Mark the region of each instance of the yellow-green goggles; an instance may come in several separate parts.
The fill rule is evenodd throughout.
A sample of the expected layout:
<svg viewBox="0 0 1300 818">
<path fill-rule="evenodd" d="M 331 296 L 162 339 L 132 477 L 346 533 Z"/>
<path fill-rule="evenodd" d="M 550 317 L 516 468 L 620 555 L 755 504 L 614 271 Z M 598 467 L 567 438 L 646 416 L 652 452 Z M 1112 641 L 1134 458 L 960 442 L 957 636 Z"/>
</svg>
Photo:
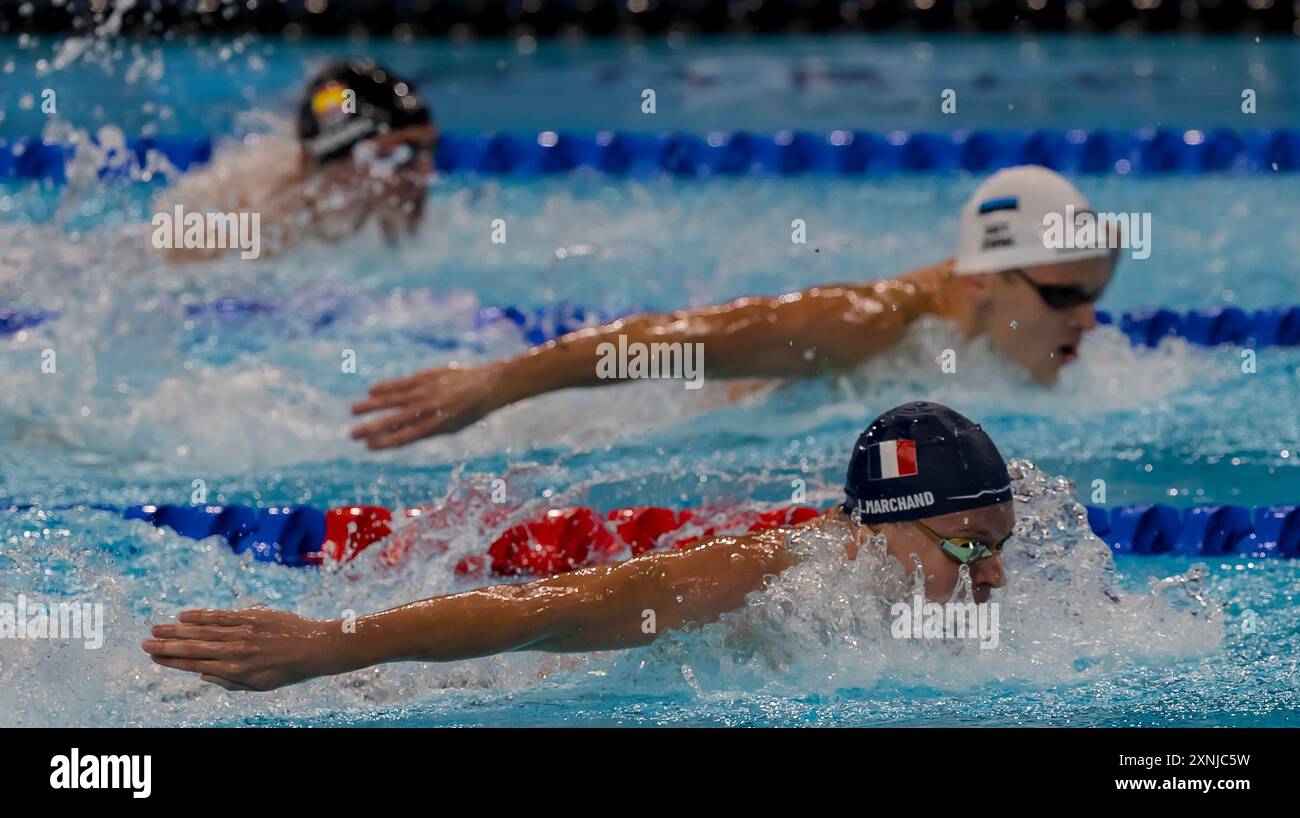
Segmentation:
<svg viewBox="0 0 1300 818">
<path fill-rule="evenodd" d="M 1011 538 L 1010 534 L 997 543 L 991 545 L 975 539 L 953 537 L 949 538 L 938 534 L 920 521 L 911 521 L 913 525 L 921 530 L 933 539 L 947 557 L 958 564 L 969 565 L 979 560 L 999 555 L 1004 545 Z"/>
</svg>

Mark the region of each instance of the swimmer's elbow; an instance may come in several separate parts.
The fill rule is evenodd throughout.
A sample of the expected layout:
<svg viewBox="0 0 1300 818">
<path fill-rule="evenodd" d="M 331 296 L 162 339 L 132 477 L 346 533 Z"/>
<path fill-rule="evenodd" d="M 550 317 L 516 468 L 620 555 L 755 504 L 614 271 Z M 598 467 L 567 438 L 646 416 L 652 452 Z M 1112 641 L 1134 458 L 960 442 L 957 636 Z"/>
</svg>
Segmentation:
<svg viewBox="0 0 1300 818">
<path fill-rule="evenodd" d="M 802 340 L 801 356 L 808 374 L 822 374 L 848 371 L 856 368 L 902 339 L 913 316 L 909 313 L 853 288 L 845 287 L 822 293 L 816 301 L 817 311 L 805 315 L 797 333 L 790 336 Z"/>
<path fill-rule="evenodd" d="M 604 566 L 535 584 L 535 600 L 546 600 L 544 612 L 538 611 L 539 636 L 523 649 L 562 652 L 617 649 L 649 644 L 666 631 L 713 622 L 724 613 L 743 607 L 748 593 L 763 588 L 766 577 L 780 572 L 785 566 L 784 551 L 779 545 L 754 537 L 728 537 L 684 551 L 649 554 L 612 566 Z"/>
<path fill-rule="evenodd" d="M 698 595 L 701 577 L 691 567 L 684 552 L 649 554 L 617 564 L 578 572 L 538 584 L 539 599 L 546 599 L 546 611 L 538 616 L 542 635 L 525 649 L 567 652 L 619 649 L 649 644 L 663 631 L 689 624 L 701 602 Z M 688 599 L 691 604 L 684 606 L 680 603 Z"/>
<path fill-rule="evenodd" d="M 530 615 L 535 623 L 535 637 L 516 649 L 554 652 L 586 652 L 632 647 L 653 641 L 653 634 L 646 634 L 637 626 L 636 613 L 645 606 L 640 601 L 646 589 L 636 587 L 635 574 L 623 569 L 625 564 L 615 567 L 603 567 L 596 572 L 579 577 L 563 577 L 564 582 L 539 584 L 541 593 L 534 597 L 539 604 Z"/>
<path fill-rule="evenodd" d="M 748 595 L 765 587 L 767 578 L 780 573 L 787 565 L 785 548 L 773 538 L 757 536 L 720 538 L 687 551 L 664 554 L 664 565 L 659 566 L 648 584 L 652 592 L 641 612 L 642 617 L 653 613 L 659 626 L 670 629 L 713 622 L 724 614 L 744 607 Z"/>
</svg>

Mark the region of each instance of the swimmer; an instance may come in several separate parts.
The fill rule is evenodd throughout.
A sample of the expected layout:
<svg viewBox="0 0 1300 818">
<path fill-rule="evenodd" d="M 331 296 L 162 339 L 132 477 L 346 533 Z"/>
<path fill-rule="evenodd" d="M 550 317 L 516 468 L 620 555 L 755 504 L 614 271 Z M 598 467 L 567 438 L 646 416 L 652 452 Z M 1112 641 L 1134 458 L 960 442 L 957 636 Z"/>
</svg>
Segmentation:
<svg viewBox="0 0 1300 818">
<path fill-rule="evenodd" d="M 1006 584 L 1000 554 L 1016 522 L 1007 464 L 982 428 L 948 407 L 916 401 L 881 414 L 859 437 L 849 463 L 843 503 L 800 525 L 739 536 L 716 536 L 684 550 L 647 553 L 623 562 L 580 569 L 524 584 L 498 585 L 424 600 L 356 619 L 354 632 L 345 632 L 342 621 L 311 620 L 290 613 L 265 610 L 181 612 L 179 622 L 156 625 L 141 647 L 161 666 L 192 672 L 228 690 L 261 691 L 393 661 L 445 662 L 516 651 L 585 652 L 630 648 L 652 642 L 659 632 L 700 626 L 747 605 L 749 594 L 760 592 L 800 558 L 788 549 L 788 538 L 799 529 L 812 529 L 843 544 L 845 559 L 854 560 L 866 536 L 885 535 L 887 553 L 910 571 L 918 563 L 925 578 L 925 594 L 934 601 L 948 601 L 965 569 L 975 603 L 988 602 L 993 590 Z M 643 632 L 643 611 L 657 611 L 657 633 Z"/>
<path fill-rule="evenodd" d="M 335 62 L 322 70 L 310 81 L 298 109 L 295 141 L 278 145 L 270 138 L 233 157 L 218 157 L 210 167 L 185 177 L 155 201 L 154 213 L 172 213 L 176 205 L 195 213 L 259 213 L 263 256 L 280 252 L 306 239 L 337 241 L 357 233 L 373 218 L 390 241 L 414 231 L 422 219 L 438 132 L 429 108 L 409 82 L 369 60 Z M 224 248 L 207 246 L 199 248 L 176 247 L 165 250 L 171 260 L 205 260 L 227 252 Z"/>
<path fill-rule="evenodd" d="M 822 286 L 774 297 L 744 297 L 722 305 L 683 310 L 668 314 L 632 316 L 600 327 L 581 329 L 509 359 L 477 365 L 453 364 L 373 385 L 367 398 L 351 407 L 355 415 L 387 410 L 386 414 L 355 427 L 351 435 L 373 449 L 399 447 L 427 437 L 454 432 L 509 404 L 553 391 L 616 382 L 598 377 L 598 346 L 624 335 L 629 343 L 704 343 L 705 375 L 720 378 L 806 377 L 851 369 L 880 354 L 902 339 L 910 323 L 929 314 L 953 322 L 968 339 L 987 335 L 993 347 L 1047 385 L 1055 381 L 1061 369 L 1077 359 L 1082 336 L 1097 325 L 1093 306 L 1110 282 L 1118 253 L 1099 245 L 1058 250 L 1044 245 L 1044 217 L 1073 207 L 1075 214 L 1090 210 L 1087 201 L 1071 183 L 1045 167 L 1023 166 L 1001 170 L 983 183 L 963 207 L 958 256 L 900 277 L 859 284 Z"/>
</svg>

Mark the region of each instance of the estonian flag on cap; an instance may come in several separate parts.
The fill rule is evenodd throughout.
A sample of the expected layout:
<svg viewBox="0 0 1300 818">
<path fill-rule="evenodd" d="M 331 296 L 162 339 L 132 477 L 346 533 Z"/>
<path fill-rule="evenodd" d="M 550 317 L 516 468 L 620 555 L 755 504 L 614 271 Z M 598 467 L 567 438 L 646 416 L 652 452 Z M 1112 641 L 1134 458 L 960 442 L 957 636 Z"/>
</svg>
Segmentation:
<svg viewBox="0 0 1300 818">
<path fill-rule="evenodd" d="M 978 213 L 983 214 L 1005 210 L 1014 210 L 1018 209 L 1018 197 L 1012 196 L 985 200 L 979 204 Z"/>
</svg>

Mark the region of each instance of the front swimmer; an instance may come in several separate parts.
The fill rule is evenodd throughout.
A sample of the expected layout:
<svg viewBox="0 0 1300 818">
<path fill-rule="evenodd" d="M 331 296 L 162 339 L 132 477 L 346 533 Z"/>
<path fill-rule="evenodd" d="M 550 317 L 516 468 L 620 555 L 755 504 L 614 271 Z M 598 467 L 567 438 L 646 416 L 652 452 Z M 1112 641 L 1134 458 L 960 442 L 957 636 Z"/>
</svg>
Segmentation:
<svg viewBox="0 0 1300 818">
<path fill-rule="evenodd" d="M 912 573 L 919 564 L 929 599 L 946 602 L 957 586 L 963 566 L 968 570 L 974 601 L 982 603 L 1005 581 L 1000 555 L 1015 523 L 1009 475 L 1003 458 L 982 428 L 946 406 L 916 401 L 896 408 L 877 418 L 860 436 L 849 464 L 844 503 L 799 526 L 740 536 L 718 536 L 686 550 L 647 554 L 619 563 L 581 569 L 525 584 L 493 586 L 419 601 L 356 619 L 355 632 L 345 633 L 340 621 L 309 620 L 291 613 L 263 610 L 182 612 L 177 623 L 157 624 L 142 647 L 158 665 L 191 672 L 230 690 L 265 690 L 392 661 L 453 661 L 513 651 L 588 652 L 644 645 L 658 636 L 642 632 L 642 611 L 655 610 L 661 631 L 702 625 L 746 606 L 748 597 L 800 560 L 787 546 L 794 529 L 816 529 L 821 536 L 843 544 L 845 559 L 854 560 L 867 535 L 884 534 L 888 554 Z"/>
</svg>

